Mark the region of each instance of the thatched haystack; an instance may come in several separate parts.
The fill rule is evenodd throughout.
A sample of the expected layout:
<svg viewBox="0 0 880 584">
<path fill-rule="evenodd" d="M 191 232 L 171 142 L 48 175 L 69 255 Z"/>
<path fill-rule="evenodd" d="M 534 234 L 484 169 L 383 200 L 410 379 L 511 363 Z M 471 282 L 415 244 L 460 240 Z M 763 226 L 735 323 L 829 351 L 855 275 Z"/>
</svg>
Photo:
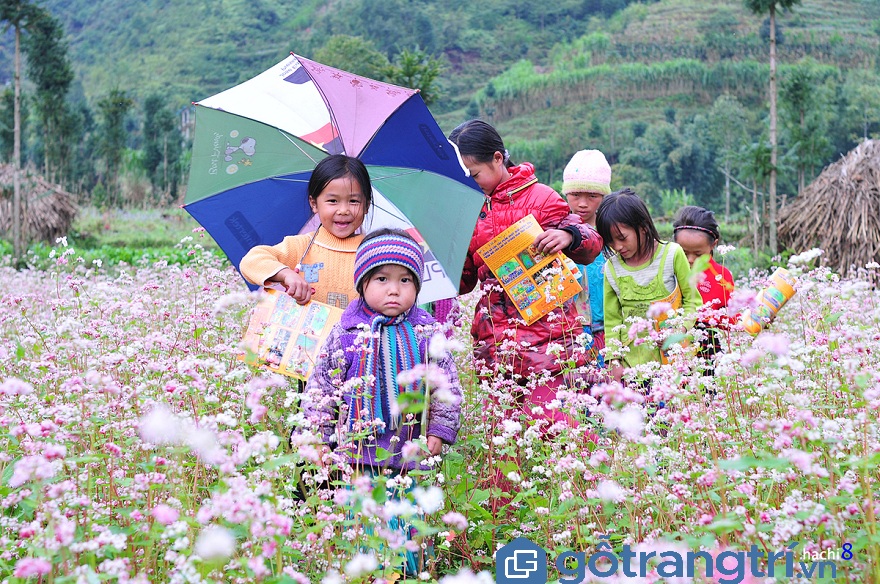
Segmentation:
<svg viewBox="0 0 880 584">
<path fill-rule="evenodd" d="M 799 253 L 815 247 L 824 249 L 823 264 L 844 275 L 871 262 L 880 262 L 880 140 L 865 140 L 838 162 L 827 167 L 792 203 L 781 210 L 778 233 L 780 242 L 790 249 Z"/>
<path fill-rule="evenodd" d="M 67 234 L 77 211 L 75 197 L 58 186 L 25 169 L 21 173 L 21 187 L 22 199 L 26 201 L 23 233 L 24 241 L 43 240 L 54 244 L 55 240 Z M 0 236 L 8 240 L 12 240 L 13 182 L 13 166 L 9 164 L 0 164 Z"/>
</svg>

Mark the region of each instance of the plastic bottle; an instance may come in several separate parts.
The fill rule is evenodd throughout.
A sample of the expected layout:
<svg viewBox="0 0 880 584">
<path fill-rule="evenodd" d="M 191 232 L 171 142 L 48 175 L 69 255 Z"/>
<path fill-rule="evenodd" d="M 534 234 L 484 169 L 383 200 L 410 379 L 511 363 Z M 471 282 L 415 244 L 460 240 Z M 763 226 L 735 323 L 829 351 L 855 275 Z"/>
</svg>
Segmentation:
<svg viewBox="0 0 880 584">
<path fill-rule="evenodd" d="M 758 293 L 756 298 L 757 306 L 743 313 L 740 321 L 746 331 L 755 336 L 768 327 L 775 318 L 779 311 L 796 292 L 795 288 L 796 280 L 785 268 L 778 268 L 771 277 L 771 282 L 769 286 Z"/>
</svg>

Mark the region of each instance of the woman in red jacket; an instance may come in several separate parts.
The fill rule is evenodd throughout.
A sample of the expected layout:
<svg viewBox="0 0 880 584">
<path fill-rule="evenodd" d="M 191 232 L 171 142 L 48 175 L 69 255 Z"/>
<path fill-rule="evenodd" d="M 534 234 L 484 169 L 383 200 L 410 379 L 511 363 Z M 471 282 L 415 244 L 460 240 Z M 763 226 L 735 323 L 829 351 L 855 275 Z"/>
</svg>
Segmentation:
<svg viewBox="0 0 880 584">
<path fill-rule="evenodd" d="M 580 264 L 589 264 L 601 251 L 602 239 L 592 227 L 582 223 L 578 215 L 571 215 L 567 203 L 550 187 L 538 182 L 531 163 L 513 164 L 500 136 L 492 126 L 479 120 L 471 120 L 455 128 L 448 138 L 458 146 L 464 164 L 486 196 L 467 254 L 460 285 L 460 293 L 469 293 L 481 281 L 483 293 L 477 305 L 471 331 L 474 342 L 474 359 L 482 360 L 496 379 L 503 377 L 525 387 L 530 377 L 544 373 L 550 374 L 550 380 L 528 392 L 516 391 L 516 403 L 528 417 L 546 421 L 545 429 L 556 422 L 565 421 L 574 427 L 575 421 L 557 409 L 549 409 L 545 406 L 556 398 L 556 390 L 562 383 L 563 362 L 574 361 L 578 366 L 586 364 L 587 356 L 581 336 L 584 332 L 572 300 L 530 325 L 524 324 L 515 306 L 476 251 L 522 217 L 533 214 L 545 231 L 535 239 L 534 246 L 539 252 L 550 254 L 561 251 Z"/>
</svg>

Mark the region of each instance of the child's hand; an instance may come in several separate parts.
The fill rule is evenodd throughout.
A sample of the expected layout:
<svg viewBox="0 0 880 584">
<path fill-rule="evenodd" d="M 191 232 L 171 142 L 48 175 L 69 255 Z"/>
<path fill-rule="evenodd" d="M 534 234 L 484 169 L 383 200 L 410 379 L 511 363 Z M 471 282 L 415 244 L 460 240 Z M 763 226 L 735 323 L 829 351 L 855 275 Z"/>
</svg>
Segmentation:
<svg viewBox="0 0 880 584">
<path fill-rule="evenodd" d="M 427 445 L 430 452 L 432 456 L 436 456 L 440 454 L 442 450 L 442 446 L 443 442 L 441 438 L 435 436 L 429 435 L 427 438 Z"/>
<path fill-rule="evenodd" d="M 573 243 L 573 235 L 567 231 L 558 229 L 550 229 L 538 235 L 534 241 L 534 247 L 540 252 L 546 255 L 550 255 L 568 248 Z"/>
<path fill-rule="evenodd" d="M 305 304 L 309 302 L 314 291 L 310 284 L 295 270 L 288 268 L 284 268 L 273 277 L 273 280 L 280 282 L 285 288 L 287 294 L 292 297 L 300 304 Z"/>
</svg>

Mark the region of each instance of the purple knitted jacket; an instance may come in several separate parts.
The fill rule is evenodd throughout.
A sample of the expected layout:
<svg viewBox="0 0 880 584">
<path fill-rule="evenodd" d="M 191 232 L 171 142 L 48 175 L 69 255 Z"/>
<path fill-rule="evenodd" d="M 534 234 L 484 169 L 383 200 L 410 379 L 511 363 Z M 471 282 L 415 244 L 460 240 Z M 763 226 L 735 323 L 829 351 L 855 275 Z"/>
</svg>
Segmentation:
<svg viewBox="0 0 880 584">
<path fill-rule="evenodd" d="M 303 405 L 307 419 L 319 424 L 325 443 L 344 444 L 348 442 L 345 436 L 348 427 L 347 416 L 340 416 L 340 411 L 349 412 L 353 395 L 343 387 L 346 382 L 358 376 L 359 362 L 368 346 L 371 317 L 364 309 L 363 301 L 359 298 L 351 302 L 327 338 L 306 386 Z M 399 470 L 415 468 L 416 463 L 403 461 L 400 453 L 404 443 L 419 438 L 421 431 L 421 423 L 403 424 L 398 430 L 377 432 L 374 438 L 350 445 L 352 465 L 386 467 Z M 460 424 L 461 388 L 452 355 L 447 354 L 440 359 L 434 361 L 442 370 L 448 380 L 447 389 L 452 399 L 430 399 L 427 434 L 438 437 L 448 444 L 455 443 Z M 421 308 L 413 307 L 406 318 L 414 327 L 422 363 L 427 363 L 427 347 L 432 335 L 440 329 L 433 317 Z M 375 461 L 376 448 L 383 448 L 393 455 L 384 461 Z M 400 440 L 392 440 L 398 433 Z"/>
</svg>

